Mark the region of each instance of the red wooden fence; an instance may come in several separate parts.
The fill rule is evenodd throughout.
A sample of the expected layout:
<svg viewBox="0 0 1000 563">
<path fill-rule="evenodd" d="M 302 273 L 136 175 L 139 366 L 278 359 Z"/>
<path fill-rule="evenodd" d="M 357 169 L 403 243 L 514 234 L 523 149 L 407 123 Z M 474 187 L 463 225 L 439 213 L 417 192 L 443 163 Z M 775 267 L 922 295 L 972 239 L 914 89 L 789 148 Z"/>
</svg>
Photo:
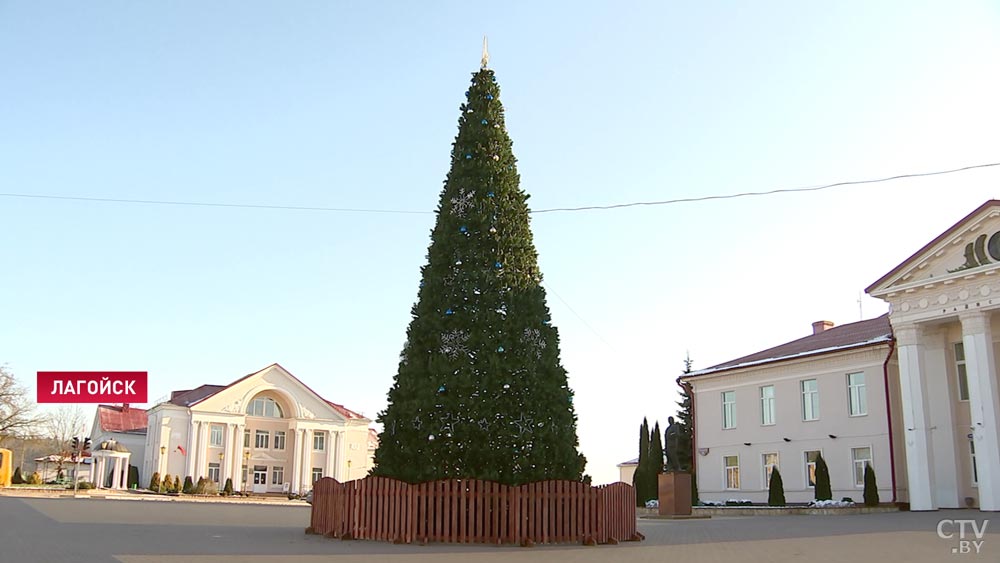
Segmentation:
<svg viewBox="0 0 1000 563">
<path fill-rule="evenodd" d="M 573 481 L 546 481 L 513 486 L 475 479 L 456 479 L 410 484 L 390 478 L 369 476 L 363 479 L 340 483 L 331 478 L 324 478 L 314 484 L 310 532 L 343 539 L 369 539 L 402 543 L 425 542 L 516 544 L 583 542 L 588 543 L 615 543 L 640 539 L 636 525 L 635 492 L 632 486 L 620 483 L 596 487 Z"/>
</svg>

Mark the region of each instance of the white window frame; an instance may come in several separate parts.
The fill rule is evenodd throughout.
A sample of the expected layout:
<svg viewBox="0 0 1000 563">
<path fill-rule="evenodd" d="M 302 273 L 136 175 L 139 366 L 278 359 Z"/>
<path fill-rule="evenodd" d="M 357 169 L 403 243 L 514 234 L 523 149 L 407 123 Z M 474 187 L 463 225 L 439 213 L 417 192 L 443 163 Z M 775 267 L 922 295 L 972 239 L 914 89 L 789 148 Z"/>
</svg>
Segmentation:
<svg viewBox="0 0 1000 563">
<path fill-rule="evenodd" d="M 314 485 L 317 481 L 323 478 L 323 472 L 322 468 L 313 467 L 311 475 L 312 479 L 311 483 Z"/>
<path fill-rule="evenodd" d="M 245 427 L 244 434 L 244 440 L 243 448 L 251 448 L 251 433 L 252 435 L 251 429 Z"/>
<path fill-rule="evenodd" d="M 852 463 L 851 467 L 852 473 L 852 480 L 856 488 L 864 488 L 864 477 L 865 465 L 871 465 L 874 470 L 874 462 L 873 458 L 874 454 L 873 449 L 871 445 L 864 445 L 851 448 L 851 457 Z M 868 449 L 868 459 L 863 458 L 859 459 L 856 455 L 856 450 Z M 861 464 L 860 471 L 860 483 L 858 477 L 859 464 Z"/>
<path fill-rule="evenodd" d="M 760 386 L 761 420 L 761 425 L 766 426 L 771 426 L 775 424 L 775 386 L 773 385 Z M 768 397 L 765 392 L 767 390 L 771 391 Z"/>
<path fill-rule="evenodd" d="M 326 445 L 326 432 L 315 432 L 313 435 L 313 451 L 325 451 Z"/>
<path fill-rule="evenodd" d="M 265 430 L 256 430 L 255 433 L 255 442 L 254 440 L 255 449 L 268 449 L 270 442 L 270 432 Z"/>
<path fill-rule="evenodd" d="M 219 484 L 221 477 L 221 464 L 217 463 L 209 463 L 208 466 L 207 477 L 212 481 Z"/>
<path fill-rule="evenodd" d="M 274 433 L 273 450 L 284 450 L 286 442 L 286 435 L 285 431 L 275 431 Z"/>
<path fill-rule="evenodd" d="M 867 416 L 867 380 L 865 371 L 847 373 L 848 398 L 849 416 L 854 417 Z M 856 376 L 860 376 L 861 382 L 851 381 Z"/>
<path fill-rule="evenodd" d="M 969 402 L 969 390 L 967 368 L 967 364 L 964 351 L 964 342 L 958 342 L 954 344 L 955 362 L 957 393 L 957 397 L 960 402 Z"/>
<path fill-rule="evenodd" d="M 763 471 L 763 490 L 769 490 L 769 486 L 771 474 L 774 468 L 778 468 L 780 472 L 780 454 L 777 452 L 766 452 L 761 454 L 762 467 Z M 768 456 L 774 456 L 774 463 L 768 463 Z"/>
<path fill-rule="evenodd" d="M 224 428 L 222 425 L 212 424 L 210 426 L 210 438 L 209 445 L 212 447 L 223 447 L 224 432 Z"/>
<path fill-rule="evenodd" d="M 803 452 L 802 459 L 804 463 L 803 467 L 804 473 L 804 483 L 806 489 L 815 489 L 815 482 L 810 485 L 810 474 L 811 472 L 814 476 L 815 472 L 816 461 L 808 461 L 808 454 L 815 452 L 821 457 L 823 452 L 819 449 L 815 450 L 804 450 Z M 810 467 L 814 469 L 810 472 Z"/>
<path fill-rule="evenodd" d="M 740 490 L 741 484 L 739 466 L 739 457 L 738 453 L 733 455 L 723 455 L 723 479 L 725 490 Z M 732 473 L 735 476 L 736 488 L 730 486 L 730 479 L 731 469 Z M 730 459 L 736 459 L 736 465 L 734 466 L 728 464 Z"/>
<path fill-rule="evenodd" d="M 820 420 L 818 379 L 812 378 L 800 381 L 802 419 L 804 422 Z M 815 386 L 815 390 L 806 390 L 806 383 L 812 382 Z M 807 403 L 812 411 L 812 418 L 808 418 L 808 414 Z"/>
<path fill-rule="evenodd" d="M 730 390 L 721 392 L 722 404 L 722 429 L 732 429 L 736 427 L 736 396 L 734 390 Z M 727 400 L 727 395 L 731 397 L 732 400 Z"/>
<path fill-rule="evenodd" d="M 283 466 L 272 466 L 272 479 L 271 481 L 273 485 L 281 485 L 284 481 Z"/>
</svg>

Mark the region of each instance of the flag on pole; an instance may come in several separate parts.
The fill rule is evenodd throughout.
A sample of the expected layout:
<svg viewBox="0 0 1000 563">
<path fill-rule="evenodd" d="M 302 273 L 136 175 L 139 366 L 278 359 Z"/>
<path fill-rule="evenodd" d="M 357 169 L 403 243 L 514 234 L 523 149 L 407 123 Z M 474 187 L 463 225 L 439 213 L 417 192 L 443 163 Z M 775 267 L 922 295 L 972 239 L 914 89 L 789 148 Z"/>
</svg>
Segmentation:
<svg viewBox="0 0 1000 563">
<path fill-rule="evenodd" d="M 181 451 L 179 452 L 183 454 L 181 455 L 186 455 L 186 451 L 185 450 L 182 446 L 178 445 L 176 449 L 176 450 Z"/>
</svg>

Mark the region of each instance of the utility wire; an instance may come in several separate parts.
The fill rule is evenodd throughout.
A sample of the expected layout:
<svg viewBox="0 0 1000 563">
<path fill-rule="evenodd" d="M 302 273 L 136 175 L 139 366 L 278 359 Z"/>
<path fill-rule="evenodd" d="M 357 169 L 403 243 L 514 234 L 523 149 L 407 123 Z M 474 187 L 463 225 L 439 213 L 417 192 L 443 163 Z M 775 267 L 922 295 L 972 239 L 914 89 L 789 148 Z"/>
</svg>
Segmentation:
<svg viewBox="0 0 1000 563">
<path fill-rule="evenodd" d="M 535 213 L 568 212 L 596 210 L 605 210 L 641 206 L 651 206 L 714 200 L 733 199 L 747 197 L 772 195 L 786 193 L 809 192 L 825 190 L 837 187 L 885 182 L 902 179 L 940 175 L 956 173 L 976 169 L 1000 166 L 1000 162 L 967 166 L 948 170 L 919 173 L 902 174 L 883 178 L 852 181 L 845 181 L 823 185 L 795 188 L 778 189 L 759 192 L 745 192 L 733 194 L 707 196 L 656 201 L 634 202 L 608 205 L 541 209 L 531 211 Z"/>
<path fill-rule="evenodd" d="M 822 185 L 794 188 L 776 189 L 767 191 L 705 196 L 654 201 L 642 201 L 605 205 L 536 209 L 528 212 L 535 214 L 546 213 L 607 210 L 641 206 L 655 206 L 772 195 L 787 193 L 812 192 L 847 186 L 887 182 L 895 180 L 951 174 L 972 170 L 1000 166 L 1000 162 L 966 166 L 947 170 L 918 173 L 903 174 L 882 178 L 839 182 Z M 0 193 L 0 197 L 110 203 L 230 208 L 328 212 L 386 214 L 433 214 L 433 211 L 327 207 L 313 206 L 199 202 L 193 201 L 155 200 L 56 195 L 46 194 Z"/>
</svg>

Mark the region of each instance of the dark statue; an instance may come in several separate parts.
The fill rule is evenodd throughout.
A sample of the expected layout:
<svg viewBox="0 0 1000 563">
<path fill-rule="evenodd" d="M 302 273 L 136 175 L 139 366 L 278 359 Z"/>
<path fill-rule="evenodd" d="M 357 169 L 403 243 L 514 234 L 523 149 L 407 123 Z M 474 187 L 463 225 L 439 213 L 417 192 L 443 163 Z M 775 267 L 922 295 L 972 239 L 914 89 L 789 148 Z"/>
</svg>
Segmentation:
<svg viewBox="0 0 1000 563">
<path fill-rule="evenodd" d="M 675 423 L 674 419 L 671 415 L 668 419 L 668 425 L 665 431 L 666 467 L 666 472 L 681 471 L 679 453 L 681 438 L 681 430 L 680 425 Z"/>
</svg>

